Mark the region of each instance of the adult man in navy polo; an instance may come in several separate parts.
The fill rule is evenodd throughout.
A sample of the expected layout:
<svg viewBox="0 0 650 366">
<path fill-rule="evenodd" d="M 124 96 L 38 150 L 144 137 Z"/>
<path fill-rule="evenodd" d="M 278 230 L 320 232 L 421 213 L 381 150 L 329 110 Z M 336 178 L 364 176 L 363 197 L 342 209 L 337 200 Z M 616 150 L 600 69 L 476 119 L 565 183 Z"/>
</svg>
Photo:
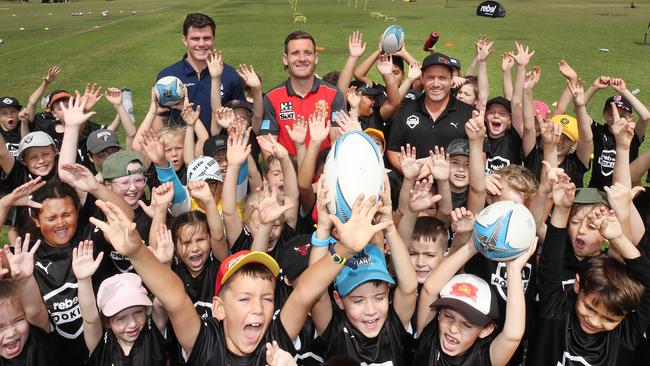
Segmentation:
<svg viewBox="0 0 650 366">
<path fill-rule="evenodd" d="M 473 107 L 458 100 L 451 93 L 451 85 L 453 69 L 451 62 L 447 56 L 439 53 L 433 53 L 424 59 L 421 67 L 422 71 L 421 79 L 424 90 L 422 95 L 418 99 L 405 101 L 394 116 L 387 148 L 387 157 L 392 166 L 401 173 L 401 168 L 399 163 L 400 147 L 409 144 L 416 147 L 418 160 L 429 156 L 429 150 L 433 150 L 435 146 L 446 148 L 451 141 L 461 138 L 467 138 L 465 132 L 464 125 L 471 117 Z"/>
<path fill-rule="evenodd" d="M 215 39 L 215 23 L 213 19 L 206 15 L 199 13 L 191 13 L 186 16 L 183 26 L 183 35 L 182 39 L 187 51 L 180 61 L 165 68 L 158 75 L 156 81 L 165 76 L 175 76 L 182 80 L 188 91 L 190 102 L 201 106 L 200 119 L 209 131 L 212 113 L 210 100 L 211 90 L 211 78 L 207 65 L 207 60 L 213 50 Z M 225 63 L 221 77 L 221 89 L 222 105 L 231 100 L 244 100 L 243 84 L 235 69 Z M 180 110 L 172 108 L 170 119 L 171 123 L 182 124 L 182 120 L 180 116 Z"/>
</svg>

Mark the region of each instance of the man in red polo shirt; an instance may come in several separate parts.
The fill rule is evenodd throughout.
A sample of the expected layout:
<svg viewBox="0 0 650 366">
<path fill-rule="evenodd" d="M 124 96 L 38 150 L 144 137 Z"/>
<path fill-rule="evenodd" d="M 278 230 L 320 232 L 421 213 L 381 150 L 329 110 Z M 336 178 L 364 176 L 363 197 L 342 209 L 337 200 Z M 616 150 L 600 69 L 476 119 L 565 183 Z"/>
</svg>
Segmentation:
<svg viewBox="0 0 650 366">
<path fill-rule="evenodd" d="M 327 111 L 330 122 L 337 111 L 346 110 L 346 102 L 343 94 L 336 86 L 326 82 L 315 76 L 315 68 L 318 61 L 318 55 L 315 50 L 315 41 L 309 33 L 301 31 L 296 31 L 287 36 L 284 43 L 283 63 L 289 74 L 288 79 L 268 92 L 264 98 L 264 118 L 261 125 L 261 134 L 272 134 L 288 150 L 291 155 L 295 156 L 296 149 L 288 134 L 287 127 L 293 127 L 295 116 L 302 116 L 306 119 L 317 110 Z M 321 149 L 331 146 L 329 137 L 321 146 Z M 307 147 L 309 143 L 309 134 L 304 142 Z M 333 128 L 329 134 L 332 136 Z"/>
</svg>

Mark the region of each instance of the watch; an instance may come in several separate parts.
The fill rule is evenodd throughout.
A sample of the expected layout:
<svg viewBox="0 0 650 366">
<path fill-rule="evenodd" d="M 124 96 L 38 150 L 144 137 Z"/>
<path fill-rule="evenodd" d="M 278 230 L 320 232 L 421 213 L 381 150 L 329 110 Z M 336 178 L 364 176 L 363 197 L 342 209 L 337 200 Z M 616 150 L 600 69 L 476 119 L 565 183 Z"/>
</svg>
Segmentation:
<svg viewBox="0 0 650 366">
<path fill-rule="evenodd" d="M 356 263 L 352 262 L 338 254 L 334 248 L 334 242 L 333 244 L 329 246 L 329 251 L 333 260 L 336 264 L 340 264 L 342 266 L 346 266 L 352 269 L 356 269 L 357 267 Z"/>
<path fill-rule="evenodd" d="M 313 247 L 326 247 L 335 242 L 331 236 L 330 235 L 327 239 L 323 240 L 318 239 L 317 235 L 317 231 L 314 231 L 311 237 L 311 241 L 310 242 Z"/>
</svg>

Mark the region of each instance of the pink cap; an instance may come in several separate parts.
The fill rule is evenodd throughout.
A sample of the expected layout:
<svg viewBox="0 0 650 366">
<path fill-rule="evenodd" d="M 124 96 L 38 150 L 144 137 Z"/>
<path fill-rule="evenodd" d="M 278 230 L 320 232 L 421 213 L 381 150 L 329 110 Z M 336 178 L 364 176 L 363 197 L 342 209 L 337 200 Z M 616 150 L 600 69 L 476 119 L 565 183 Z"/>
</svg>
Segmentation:
<svg viewBox="0 0 650 366">
<path fill-rule="evenodd" d="M 110 317 L 127 308 L 140 305 L 145 306 L 152 306 L 152 301 L 149 299 L 147 291 L 142 285 L 141 279 L 137 274 L 131 273 L 122 273 L 110 277 L 103 281 L 100 286 L 97 295 L 97 304 L 99 309 L 104 316 Z"/>
<path fill-rule="evenodd" d="M 539 116 L 545 120 L 549 117 L 550 109 L 548 105 L 542 101 L 538 100 L 534 100 L 533 102 L 533 106 L 536 113 Z"/>
</svg>

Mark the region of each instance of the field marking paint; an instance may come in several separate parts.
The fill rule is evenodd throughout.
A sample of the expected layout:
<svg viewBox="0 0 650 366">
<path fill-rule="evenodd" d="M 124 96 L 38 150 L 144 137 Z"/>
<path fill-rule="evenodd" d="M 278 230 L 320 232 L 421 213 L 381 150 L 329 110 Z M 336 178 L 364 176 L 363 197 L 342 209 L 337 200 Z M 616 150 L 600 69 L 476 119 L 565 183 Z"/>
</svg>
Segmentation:
<svg viewBox="0 0 650 366">
<path fill-rule="evenodd" d="M 95 28 L 95 25 L 91 28 L 83 30 L 73 33 L 65 35 L 25 47 L 6 52 L 7 53 L 1 53 L 0 56 L 5 56 L 20 52 L 45 45 L 51 43 L 64 39 L 72 37 L 93 31 L 122 22 L 127 20 L 131 20 L 135 15 L 113 21 L 100 26 L 99 28 Z M 143 16 L 152 13 L 166 8 L 164 7 L 159 8 L 147 11 L 143 14 L 139 15 Z"/>
</svg>

